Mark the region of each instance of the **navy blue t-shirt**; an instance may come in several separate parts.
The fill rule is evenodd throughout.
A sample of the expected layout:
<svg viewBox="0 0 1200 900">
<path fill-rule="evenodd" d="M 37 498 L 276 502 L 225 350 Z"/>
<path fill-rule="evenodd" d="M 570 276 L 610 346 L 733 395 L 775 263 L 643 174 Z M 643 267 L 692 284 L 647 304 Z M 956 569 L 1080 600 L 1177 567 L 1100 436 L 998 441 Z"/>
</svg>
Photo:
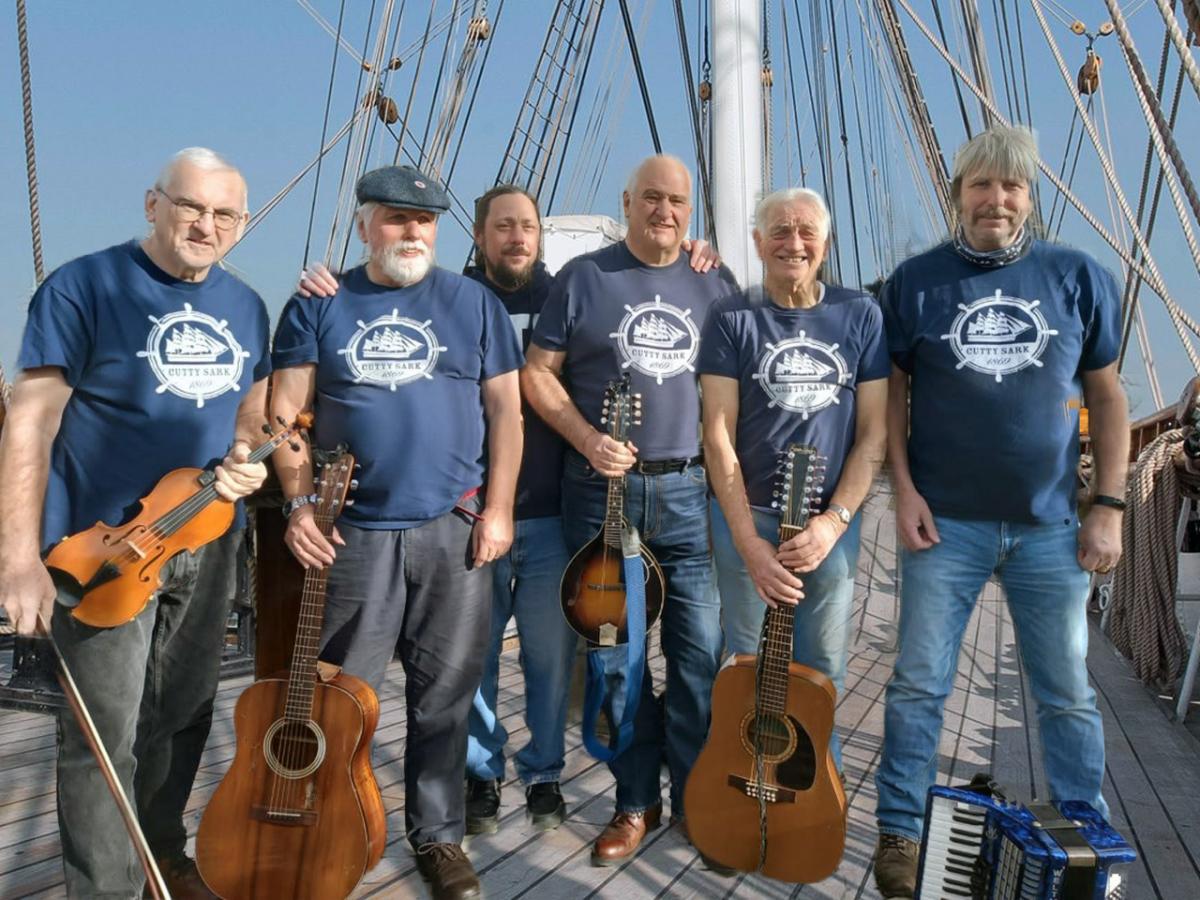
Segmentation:
<svg viewBox="0 0 1200 900">
<path fill-rule="evenodd" d="M 291 298 L 282 313 L 274 341 L 273 360 L 277 369 L 316 363 L 314 442 L 329 449 L 344 441 L 361 466 L 354 502 L 342 515 L 351 524 L 366 529 L 398 529 L 412 527 L 448 512 L 465 491 L 482 485 L 485 469 L 485 424 L 482 381 L 520 368 L 522 353 L 503 308 L 495 295 L 472 280 L 436 267 L 418 283 L 399 289 L 372 283 L 361 266 L 346 273 L 336 294 L 328 298 Z"/>
<path fill-rule="evenodd" d="M 699 400 L 696 371 L 701 332 L 713 302 L 737 290 L 736 282 L 726 266 L 702 275 L 694 271 L 684 253 L 672 264 L 660 267 L 644 265 L 621 242 L 572 259 L 558 274 L 532 339 L 534 344 L 551 351 L 567 351 L 563 371 L 567 392 L 586 420 L 602 432 L 601 413 L 605 385 L 628 371 L 633 392 L 643 395 L 643 422 L 630 429 L 629 439 L 639 448 L 639 460 L 662 460 L 696 456 L 699 451 Z"/>
<path fill-rule="evenodd" d="M 238 407 L 252 384 L 270 375 L 269 320 L 262 299 L 241 281 L 216 267 L 200 283 L 174 279 L 156 266 L 134 240 L 66 263 L 47 278 L 31 299 L 18 364 L 22 370 L 51 366 L 61 368 L 72 390 L 53 444 L 42 526 L 43 549 L 100 521 L 116 525 L 136 514 L 137 503 L 169 471 L 182 467 L 207 467 L 221 461 L 233 441 Z"/>
<path fill-rule="evenodd" d="M 524 432 L 524 446 L 516 493 L 515 516 L 517 520 L 557 516 L 561 513 L 561 478 L 565 442 L 523 400 L 522 405 Z M 493 291 L 504 306 L 523 349 L 527 347 L 554 279 L 539 261 L 534 267 L 530 283 L 514 291 L 506 291 L 490 281 L 482 268 L 470 267 L 464 274 Z"/>
<path fill-rule="evenodd" d="M 1036 240 L 1027 256 L 1002 268 L 981 268 L 960 257 L 948 243 L 902 263 L 884 286 L 882 297 L 890 353 L 897 366 L 911 375 L 911 428 L 907 451 L 914 484 L 935 514 L 954 518 L 1035 523 L 1070 520 L 1074 514 L 1082 371 L 1101 369 L 1117 360 L 1120 338 L 1120 297 L 1114 277 L 1086 253 Z"/>
<path fill-rule="evenodd" d="M 870 296 L 841 287 L 823 286 L 823 297 L 817 305 L 803 309 L 781 308 L 757 288 L 720 301 L 711 311 L 702 338 L 699 374 L 728 377 L 739 381 L 739 403 L 736 430 L 736 449 L 750 505 L 769 510 L 777 482 L 780 453 L 792 442 L 813 445 L 828 463 L 820 501 L 829 502 L 856 434 L 856 392 L 860 383 L 886 378 L 890 369 L 879 304 Z"/>
</svg>

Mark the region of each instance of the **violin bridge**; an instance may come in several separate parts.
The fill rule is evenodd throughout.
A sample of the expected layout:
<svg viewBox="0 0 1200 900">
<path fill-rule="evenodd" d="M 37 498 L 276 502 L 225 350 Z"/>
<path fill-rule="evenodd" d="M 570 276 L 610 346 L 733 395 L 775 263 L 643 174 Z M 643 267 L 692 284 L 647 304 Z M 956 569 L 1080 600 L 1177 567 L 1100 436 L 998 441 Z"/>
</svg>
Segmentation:
<svg viewBox="0 0 1200 900">
<path fill-rule="evenodd" d="M 122 543 L 126 544 L 138 557 L 140 559 L 145 559 L 147 555 L 145 551 L 141 550 L 134 542 L 126 538 Z"/>
</svg>

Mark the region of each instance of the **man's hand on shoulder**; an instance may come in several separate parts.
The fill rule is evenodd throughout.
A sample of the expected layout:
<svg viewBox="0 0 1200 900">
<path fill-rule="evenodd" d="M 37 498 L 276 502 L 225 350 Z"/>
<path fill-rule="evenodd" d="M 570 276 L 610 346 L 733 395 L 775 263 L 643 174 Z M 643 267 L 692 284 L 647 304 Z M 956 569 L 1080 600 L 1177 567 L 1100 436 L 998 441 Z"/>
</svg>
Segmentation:
<svg viewBox="0 0 1200 900">
<path fill-rule="evenodd" d="M 686 239 L 681 244 L 681 250 L 689 255 L 689 264 L 692 269 L 700 273 L 706 273 L 712 269 L 720 266 L 721 260 L 720 256 L 708 242 L 702 239 Z"/>
<path fill-rule="evenodd" d="M 1078 559 L 1080 567 L 1086 571 L 1107 574 L 1115 567 L 1122 554 L 1122 529 L 1123 515 L 1119 510 L 1097 505 L 1092 507 L 1082 524 L 1078 536 Z"/>
<path fill-rule="evenodd" d="M 339 285 L 337 278 L 326 266 L 319 262 L 313 262 L 306 268 L 302 269 L 296 291 L 302 297 L 309 298 L 314 296 L 324 298 L 331 297 L 337 292 Z"/>
<path fill-rule="evenodd" d="M 11 562 L 0 564 L 0 602 L 9 619 L 19 634 L 30 635 L 37 631 L 39 615 L 47 624 L 51 618 L 57 591 L 43 562 L 37 559 L 24 562 Z"/>
<path fill-rule="evenodd" d="M 896 493 L 896 507 L 897 529 L 901 541 L 908 550 L 915 552 L 928 549 L 940 541 L 936 526 L 927 503 L 920 494 L 913 490 Z"/>
<path fill-rule="evenodd" d="M 496 560 L 508 552 L 513 540 L 513 515 L 511 509 L 507 510 L 485 507 L 472 530 L 472 549 L 475 568 L 480 567 Z"/>
</svg>

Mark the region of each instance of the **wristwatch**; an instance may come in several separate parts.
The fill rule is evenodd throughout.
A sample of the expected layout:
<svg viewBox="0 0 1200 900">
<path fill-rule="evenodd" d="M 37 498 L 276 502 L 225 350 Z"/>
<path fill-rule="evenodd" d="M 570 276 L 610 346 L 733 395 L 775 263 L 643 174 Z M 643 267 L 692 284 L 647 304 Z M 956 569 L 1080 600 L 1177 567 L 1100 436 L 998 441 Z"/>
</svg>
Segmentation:
<svg viewBox="0 0 1200 900">
<path fill-rule="evenodd" d="M 1126 510 L 1126 503 L 1123 499 L 1109 495 L 1097 494 L 1092 499 L 1093 506 L 1104 506 L 1121 511 Z"/>
<path fill-rule="evenodd" d="M 837 517 L 844 525 L 849 526 L 853 517 L 851 512 L 845 507 L 835 503 L 828 503 L 826 511 L 834 513 Z"/>
<path fill-rule="evenodd" d="M 302 494 L 285 501 L 282 508 L 282 514 L 286 520 L 298 509 L 304 506 L 314 503 L 317 499 L 316 494 Z"/>
</svg>

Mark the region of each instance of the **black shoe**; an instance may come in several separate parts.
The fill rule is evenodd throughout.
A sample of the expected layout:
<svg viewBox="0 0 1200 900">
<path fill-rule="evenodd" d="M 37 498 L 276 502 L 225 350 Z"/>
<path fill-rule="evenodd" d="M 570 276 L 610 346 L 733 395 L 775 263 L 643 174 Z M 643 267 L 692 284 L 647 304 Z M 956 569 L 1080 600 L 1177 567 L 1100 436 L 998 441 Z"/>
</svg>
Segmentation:
<svg viewBox="0 0 1200 900">
<path fill-rule="evenodd" d="M 466 792 L 466 833 L 470 835 L 497 832 L 499 827 L 499 813 L 501 788 L 499 780 L 481 780 L 468 777 Z"/>
<path fill-rule="evenodd" d="M 565 818 L 565 805 L 558 782 L 546 782 L 530 785 L 526 789 L 527 814 L 535 830 L 541 831 L 552 830 L 562 824 Z"/>
<path fill-rule="evenodd" d="M 416 849 L 416 860 L 418 869 L 423 879 L 430 883 L 433 900 L 464 900 L 480 897 L 481 891 L 479 880 L 461 845 L 448 843 L 426 843 Z"/>
</svg>

